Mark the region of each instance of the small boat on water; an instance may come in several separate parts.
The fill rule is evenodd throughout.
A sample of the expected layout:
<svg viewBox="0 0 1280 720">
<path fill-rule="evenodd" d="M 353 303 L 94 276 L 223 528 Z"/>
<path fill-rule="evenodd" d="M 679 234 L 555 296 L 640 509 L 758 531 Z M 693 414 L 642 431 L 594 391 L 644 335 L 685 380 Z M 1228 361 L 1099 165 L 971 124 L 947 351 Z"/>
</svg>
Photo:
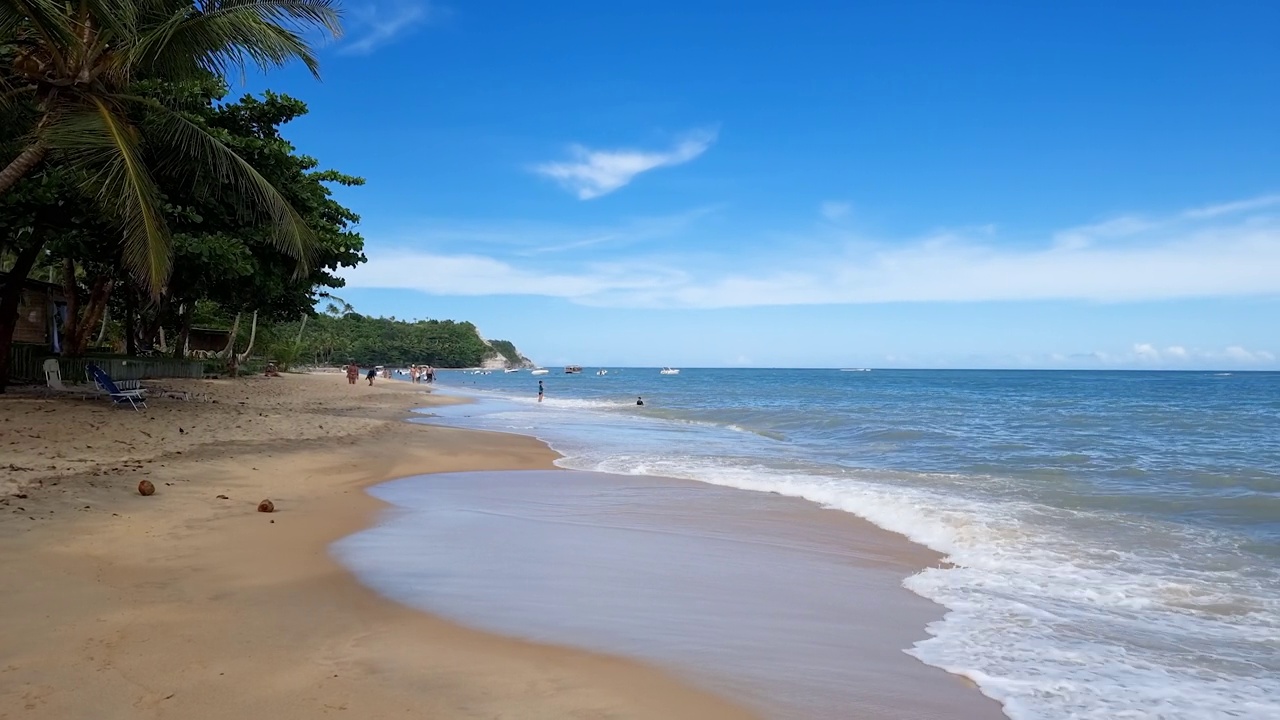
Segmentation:
<svg viewBox="0 0 1280 720">
<path fill-rule="evenodd" d="M 520 368 L 506 368 L 505 370 L 504 368 L 504 373 L 508 374 L 515 373 L 519 372 Z"/>
<path fill-rule="evenodd" d="M 541 368 L 538 368 L 531 371 L 531 375 L 545 375 L 549 373 L 549 370 Z"/>
<path fill-rule="evenodd" d="M 609 370 L 605 369 L 601 369 L 597 371 L 596 375 L 601 376 L 607 375 Z"/>
<path fill-rule="evenodd" d="M 669 367 L 665 367 L 660 370 L 660 375 L 678 375 L 681 371 L 678 369 Z"/>
<path fill-rule="evenodd" d="M 575 365 L 570 365 L 565 367 L 564 372 L 567 374 L 580 374 L 582 371 L 582 367 Z"/>
</svg>

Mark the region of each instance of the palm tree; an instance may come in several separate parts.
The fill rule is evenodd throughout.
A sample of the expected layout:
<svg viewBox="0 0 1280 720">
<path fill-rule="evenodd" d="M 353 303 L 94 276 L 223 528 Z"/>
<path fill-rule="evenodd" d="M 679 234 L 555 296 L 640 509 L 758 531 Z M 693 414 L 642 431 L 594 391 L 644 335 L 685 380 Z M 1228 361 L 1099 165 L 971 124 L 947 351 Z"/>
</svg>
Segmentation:
<svg viewBox="0 0 1280 720">
<path fill-rule="evenodd" d="M 318 63 L 305 33 L 321 30 L 335 37 L 340 34 L 340 13 L 334 0 L 0 0 L 0 110 L 24 110 L 30 120 L 18 154 L 0 172 L 0 196 L 43 162 L 71 171 L 122 232 L 123 263 L 154 295 L 160 295 L 171 270 L 171 242 L 162 214 L 159 191 L 146 158 L 164 158 L 163 164 L 181 167 L 271 224 L 275 246 L 304 263 L 313 240 L 304 222 L 279 192 L 240 157 L 178 111 L 138 92 L 142 81 L 173 83 L 195 82 L 255 66 L 265 71 L 298 59 L 318 78 Z"/>
</svg>

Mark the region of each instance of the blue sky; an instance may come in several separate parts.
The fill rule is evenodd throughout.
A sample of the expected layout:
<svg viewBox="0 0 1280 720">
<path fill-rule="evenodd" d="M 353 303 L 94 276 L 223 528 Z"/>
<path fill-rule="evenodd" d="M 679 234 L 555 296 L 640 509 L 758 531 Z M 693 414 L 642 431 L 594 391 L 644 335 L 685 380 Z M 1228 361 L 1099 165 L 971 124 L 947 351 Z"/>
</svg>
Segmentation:
<svg viewBox="0 0 1280 720">
<path fill-rule="evenodd" d="M 251 83 L 300 96 L 313 110 L 288 130 L 300 150 L 369 182 L 339 197 L 362 215 L 370 263 L 348 273 L 343 297 L 367 314 L 473 320 L 488 337 L 506 338 L 543 364 L 738 366 L 1280 368 L 1280 42 L 1280 2 L 666 2 L 452 2 L 366 0 L 348 3 L 347 36 L 322 50 L 322 84 L 294 68 Z"/>
</svg>

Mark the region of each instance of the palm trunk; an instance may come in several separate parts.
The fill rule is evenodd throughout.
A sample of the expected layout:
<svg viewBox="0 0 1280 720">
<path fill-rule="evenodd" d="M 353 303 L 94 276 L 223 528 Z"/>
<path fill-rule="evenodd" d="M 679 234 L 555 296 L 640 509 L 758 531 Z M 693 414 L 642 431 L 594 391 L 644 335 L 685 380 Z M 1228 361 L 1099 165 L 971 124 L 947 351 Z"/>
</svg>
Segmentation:
<svg viewBox="0 0 1280 720">
<path fill-rule="evenodd" d="M 174 357 L 178 359 L 184 359 L 188 352 L 189 336 L 192 324 L 194 312 L 194 303 L 183 303 L 179 309 L 179 336 L 175 344 Z"/>
<path fill-rule="evenodd" d="M 246 350 L 241 354 L 239 356 L 239 362 L 244 362 L 249 356 L 253 348 L 256 337 L 256 328 L 258 313 L 258 311 L 255 311 L 252 317 L 251 333 Z"/>
<path fill-rule="evenodd" d="M 66 357 L 76 356 L 74 339 L 78 334 L 80 315 L 79 311 L 80 307 L 74 260 L 68 258 L 63 260 L 62 268 L 63 278 L 63 291 L 66 299 L 67 309 L 67 317 L 62 329 L 61 354 Z"/>
<path fill-rule="evenodd" d="M 0 172 L 0 196 L 6 193 L 43 160 L 48 149 L 41 143 L 37 142 L 28 146 Z"/>
<path fill-rule="evenodd" d="M 43 246 L 42 242 L 34 242 L 32 245 L 19 251 L 14 265 L 9 272 L 9 279 L 0 295 L 0 394 L 4 393 L 9 380 L 13 339 L 16 328 L 19 306 L 24 282 L 38 257 Z"/>
<path fill-rule="evenodd" d="M 233 321 L 233 327 L 230 332 L 227 345 L 218 355 L 221 358 L 230 358 L 234 356 L 234 344 L 237 337 L 238 330 L 241 314 L 238 312 Z"/>
<path fill-rule="evenodd" d="M 124 321 L 125 343 L 125 352 L 127 356 L 133 357 L 137 355 L 136 297 L 136 288 L 130 286 L 125 296 L 125 311 L 126 315 Z"/>
<path fill-rule="evenodd" d="M 79 321 L 76 332 L 72 337 L 73 347 L 72 356 L 82 356 L 88 351 L 90 335 L 94 327 L 98 325 L 105 314 L 106 310 L 114 285 L 114 281 L 108 277 L 104 276 L 95 280 L 82 316 Z"/>
<path fill-rule="evenodd" d="M 103 311 L 98 335 L 94 345 L 100 347 L 103 343 L 105 339 L 108 322 L 109 312 L 109 307 L 103 309 Z"/>
</svg>

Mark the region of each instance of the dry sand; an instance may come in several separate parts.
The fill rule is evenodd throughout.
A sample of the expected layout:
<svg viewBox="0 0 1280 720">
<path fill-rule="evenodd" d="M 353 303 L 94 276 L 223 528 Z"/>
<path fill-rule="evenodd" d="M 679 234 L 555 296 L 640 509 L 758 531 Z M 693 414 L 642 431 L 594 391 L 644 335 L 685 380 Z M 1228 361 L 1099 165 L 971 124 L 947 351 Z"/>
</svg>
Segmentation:
<svg viewBox="0 0 1280 720">
<path fill-rule="evenodd" d="M 226 381 L 160 383 L 167 388 L 208 393 L 211 403 L 155 399 L 143 414 L 104 403 L 18 391 L 0 399 L 0 718 L 277 718 L 734 718 L 751 716 L 733 704 L 685 686 L 665 672 L 638 663 L 471 631 L 393 603 L 364 588 L 330 558 L 328 544 L 368 524 L 380 505 L 360 489 L 393 477 L 444 471 L 550 468 L 555 455 L 535 440 L 400 423 L 409 408 L 442 401 L 405 382 L 350 386 L 337 374 Z M 156 485 L 156 495 L 141 498 L 135 488 L 143 478 Z M 264 497 L 275 501 L 276 514 L 254 511 Z"/>
</svg>

